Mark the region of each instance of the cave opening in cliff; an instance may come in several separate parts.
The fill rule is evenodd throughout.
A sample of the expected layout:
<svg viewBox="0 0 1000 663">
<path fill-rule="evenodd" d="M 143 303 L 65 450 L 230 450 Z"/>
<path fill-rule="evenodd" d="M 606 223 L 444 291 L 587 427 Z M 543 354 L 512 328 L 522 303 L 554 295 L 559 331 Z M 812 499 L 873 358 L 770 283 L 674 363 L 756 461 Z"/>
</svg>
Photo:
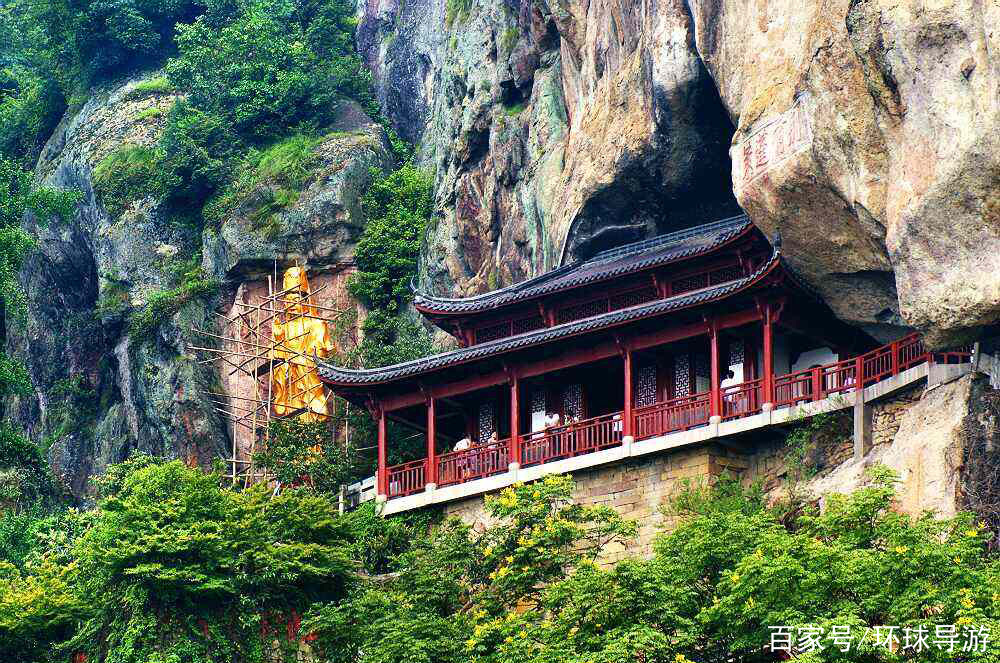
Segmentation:
<svg viewBox="0 0 1000 663">
<path fill-rule="evenodd" d="M 571 227 L 563 253 L 563 263 L 586 258 L 600 251 L 659 234 L 683 229 L 742 213 L 733 193 L 732 166 L 729 151 L 735 127 L 708 73 L 703 69 L 700 77 L 679 89 L 654 89 L 653 108 L 656 130 L 647 149 L 631 158 L 618 169 L 610 183 L 589 197 Z"/>
</svg>

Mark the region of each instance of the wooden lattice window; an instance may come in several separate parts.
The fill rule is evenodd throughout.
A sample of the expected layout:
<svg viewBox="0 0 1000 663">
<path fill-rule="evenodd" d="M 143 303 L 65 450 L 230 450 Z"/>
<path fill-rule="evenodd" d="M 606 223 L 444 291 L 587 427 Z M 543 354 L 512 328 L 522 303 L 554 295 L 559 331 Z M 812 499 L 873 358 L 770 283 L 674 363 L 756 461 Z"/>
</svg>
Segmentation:
<svg viewBox="0 0 1000 663">
<path fill-rule="evenodd" d="M 583 392 L 582 385 L 578 383 L 565 386 L 563 393 L 563 407 L 564 419 L 567 421 L 571 419 L 583 419 Z"/>
<path fill-rule="evenodd" d="M 657 368 L 655 364 L 641 366 L 638 371 L 635 398 L 635 407 L 642 407 L 655 404 L 657 401 Z"/>
<path fill-rule="evenodd" d="M 513 335 L 516 335 L 533 331 L 543 328 L 545 324 L 543 319 L 540 315 L 516 320 L 512 323 L 512 329 Z"/>
<path fill-rule="evenodd" d="M 543 429 L 545 425 L 545 418 L 547 414 L 546 407 L 546 394 L 544 389 L 540 388 L 533 390 L 531 394 L 531 431 L 539 431 Z"/>
<path fill-rule="evenodd" d="M 687 396 L 691 394 L 691 383 L 690 360 L 687 354 L 675 355 L 674 368 L 675 366 L 674 377 L 674 393 L 675 397 Z"/>
<path fill-rule="evenodd" d="M 503 322 L 476 330 L 476 343 L 482 343 L 506 337 L 510 335 L 510 324 L 507 320 Z"/>
<path fill-rule="evenodd" d="M 489 440 L 496 430 L 495 404 L 490 401 L 479 404 L 478 417 L 479 442 L 483 443 Z"/>
<path fill-rule="evenodd" d="M 728 360 L 730 366 L 743 364 L 745 360 L 745 345 L 743 340 L 733 340 L 729 342 L 728 349 Z"/>
<path fill-rule="evenodd" d="M 587 318 L 608 312 L 608 299 L 600 299 L 569 306 L 559 310 L 557 319 L 558 323 L 563 323 Z"/>
<path fill-rule="evenodd" d="M 714 285 L 724 283 L 738 279 L 744 275 L 742 269 L 738 266 L 735 265 L 722 268 L 710 272 L 709 277 L 710 285 Z"/>
<path fill-rule="evenodd" d="M 696 377 L 708 378 L 711 374 L 711 364 L 709 356 L 707 353 L 696 353 L 694 356 L 694 360 L 695 368 L 694 372 Z"/>
<path fill-rule="evenodd" d="M 609 306 L 609 310 L 618 310 L 634 306 L 654 300 L 658 295 L 657 291 L 653 286 L 647 287 L 622 293 L 614 296 L 610 298 Z"/>
<path fill-rule="evenodd" d="M 703 288 L 708 286 L 708 275 L 703 273 L 677 279 L 672 282 L 671 291 L 674 295 Z"/>
</svg>

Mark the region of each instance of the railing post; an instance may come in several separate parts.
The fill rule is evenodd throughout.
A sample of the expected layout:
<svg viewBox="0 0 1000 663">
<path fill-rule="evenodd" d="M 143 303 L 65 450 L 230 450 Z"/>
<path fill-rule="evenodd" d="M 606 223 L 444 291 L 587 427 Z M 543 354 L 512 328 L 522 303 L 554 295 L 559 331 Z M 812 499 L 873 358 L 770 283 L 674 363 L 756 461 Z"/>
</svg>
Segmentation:
<svg viewBox="0 0 1000 663">
<path fill-rule="evenodd" d="M 861 392 L 864 388 L 864 377 L 863 373 L 864 369 L 864 356 L 863 354 L 856 357 L 855 372 L 855 390 Z"/>
<path fill-rule="evenodd" d="M 891 360 L 890 365 L 891 375 L 896 376 L 899 371 L 899 359 L 898 355 L 899 351 L 899 345 L 898 341 L 894 341 L 890 344 Z"/>
<path fill-rule="evenodd" d="M 626 349 L 624 353 L 624 401 L 622 431 L 623 437 L 634 438 L 633 425 L 633 404 L 634 400 L 633 387 L 633 354 L 630 349 Z"/>
<path fill-rule="evenodd" d="M 816 401 L 823 399 L 823 390 L 822 367 L 818 366 L 812 369 L 812 384 L 813 400 Z"/>
<path fill-rule="evenodd" d="M 436 400 L 433 396 L 429 396 L 427 400 L 427 462 L 425 470 L 425 486 L 429 488 L 436 487 L 438 480 L 438 467 L 436 449 L 436 418 L 435 414 L 436 406 Z"/>
<path fill-rule="evenodd" d="M 522 462 L 522 446 L 519 432 L 520 428 L 519 381 L 517 374 L 512 372 L 510 376 L 510 456 L 510 464 L 514 469 L 519 468 Z"/>
</svg>

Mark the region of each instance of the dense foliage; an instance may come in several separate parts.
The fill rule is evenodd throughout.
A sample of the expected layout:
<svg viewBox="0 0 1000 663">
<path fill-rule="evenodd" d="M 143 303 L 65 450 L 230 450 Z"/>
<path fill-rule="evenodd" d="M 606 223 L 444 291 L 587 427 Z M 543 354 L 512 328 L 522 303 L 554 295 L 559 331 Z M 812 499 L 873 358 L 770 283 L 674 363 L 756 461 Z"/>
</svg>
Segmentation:
<svg viewBox="0 0 1000 663">
<path fill-rule="evenodd" d="M 477 530 L 451 518 L 438 524 L 430 514 L 382 519 L 370 505 L 340 516 L 333 502 L 306 486 L 276 494 L 261 487 L 240 492 L 224 486 L 220 476 L 139 455 L 99 480 L 97 510 L 42 517 L 29 513 L 0 519 L 0 659 L 28 663 L 64 660 L 73 652 L 85 652 L 97 661 L 263 661 L 277 651 L 292 660 L 303 639 L 323 660 L 374 663 L 584 663 L 778 661 L 784 656 L 769 650 L 773 628 L 824 628 L 817 651 L 797 650 L 804 662 L 1000 661 L 1000 651 L 990 640 L 981 652 L 947 652 L 932 646 L 938 625 L 953 625 L 959 635 L 972 628 L 1000 629 L 1000 562 L 983 553 L 989 534 L 966 514 L 951 519 L 911 518 L 894 511 L 894 476 L 875 467 L 868 486 L 849 496 L 828 496 L 824 511 L 767 507 L 759 492 L 723 478 L 714 488 L 687 487 L 670 506 L 678 526 L 658 539 L 653 557 L 601 564 L 602 552 L 629 545 L 637 527 L 609 507 L 573 504 L 573 481 L 561 476 L 511 487 L 486 500 L 490 526 Z M 903 649 L 904 627 L 932 634 L 927 650 Z M 895 651 L 875 642 L 871 628 L 897 626 Z M 832 627 L 851 627 L 846 636 Z"/>
<path fill-rule="evenodd" d="M 252 3 L 228 24 L 220 28 L 208 17 L 200 17 L 195 23 L 179 27 L 177 39 L 179 55 L 167 65 L 169 79 L 179 88 L 187 91 L 194 106 L 217 117 L 239 135 L 252 139 L 261 139 L 284 135 L 290 128 L 317 128 L 327 125 L 335 115 L 339 99 L 358 98 L 372 109 L 368 80 L 354 51 L 353 38 L 353 6 L 345 2 L 310 0 L 295 2 Z"/>
<path fill-rule="evenodd" d="M 71 512 L 36 529 L 39 539 L 21 569 L 0 562 L 6 585 L 0 592 L 0 660 L 35 661 L 66 660 L 71 652 L 84 652 L 101 661 L 260 661 L 273 639 L 284 639 L 288 617 L 316 602 L 335 601 L 344 595 L 352 574 L 350 519 L 337 517 L 336 506 L 318 494 L 291 490 L 275 497 L 264 487 L 241 492 L 220 487 L 220 476 L 185 467 L 178 462 L 156 463 L 141 455 L 105 480 L 97 510 L 84 514 Z"/>
<path fill-rule="evenodd" d="M 431 350 L 430 338 L 417 323 L 405 316 L 405 307 L 411 300 L 410 281 L 415 277 L 422 238 L 431 216 L 433 206 L 431 181 L 427 174 L 407 163 L 386 177 L 374 172 L 375 180 L 361 202 L 367 224 L 354 252 L 358 270 L 349 285 L 350 292 L 370 311 L 364 323 L 365 339 L 361 349 L 363 363 L 367 366 L 380 366 L 404 361 L 428 354 Z"/>
<path fill-rule="evenodd" d="M 268 470 L 282 488 L 292 486 L 307 485 L 323 493 L 336 494 L 340 486 L 352 479 L 356 455 L 352 443 L 335 435 L 336 428 L 331 420 L 310 422 L 299 419 L 276 419 L 270 423 L 270 435 L 267 446 L 253 455 L 255 466 Z"/>
<path fill-rule="evenodd" d="M 951 520 L 913 519 L 893 511 L 893 476 L 877 469 L 869 486 L 850 496 L 831 496 L 822 515 L 809 509 L 794 519 L 782 518 L 789 510 L 767 508 L 758 494 L 726 480 L 711 490 L 692 488 L 678 496 L 674 507 L 682 519 L 677 529 L 660 537 L 652 560 L 630 559 L 606 567 L 592 563 L 594 553 L 608 540 L 629 535 L 631 527 L 611 512 L 567 505 L 570 483 L 560 477 L 510 489 L 488 501 L 487 510 L 499 523 L 480 534 L 450 521 L 395 560 L 395 575 L 357 586 L 346 601 L 314 610 L 308 624 L 331 659 L 387 663 L 501 662 L 574 663 L 777 661 L 783 654 L 768 651 L 773 626 L 825 629 L 820 651 L 801 652 L 801 661 L 996 661 L 1000 650 L 994 645 L 979 653 L 949 651 L 904 649 L 903 627 L 929 629 L 931 646 L 937 626 L 1000 628 L 1000 565 L 982 552 L 989 534 L 964 515 Z M 869 627 L 895 625 L 896 651 L 875 644 Z M 849 652 L 832 635 L 832 626 L 851 626 Z"/>
</svg>

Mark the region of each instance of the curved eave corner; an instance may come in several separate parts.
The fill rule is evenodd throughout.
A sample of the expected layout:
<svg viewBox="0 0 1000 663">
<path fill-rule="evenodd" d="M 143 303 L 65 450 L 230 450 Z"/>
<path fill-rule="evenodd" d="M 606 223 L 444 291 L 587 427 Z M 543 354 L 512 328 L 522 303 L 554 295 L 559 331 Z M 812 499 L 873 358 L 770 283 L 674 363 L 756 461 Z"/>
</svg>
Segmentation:
<svg viewBox="0 0 1000 663">
<path fill-rule="evenodd" d="M 718 286 L 603 314 L 477 345 L 381 368 L 352 370 L 320 362 L 318 368 L 321 379 L 331 387 L 346 389 L 365 389 L 478 360 L 485 359 L 569 337 L 596 331 L 663 314 L 715 302 L 740 293 L 764 281 L 780 268 L 790 281 L 813 297 L 813 292 L 787 268 L 778 251 L 774 251 L 770 260 L 753 274 Z"/>
</svg>

